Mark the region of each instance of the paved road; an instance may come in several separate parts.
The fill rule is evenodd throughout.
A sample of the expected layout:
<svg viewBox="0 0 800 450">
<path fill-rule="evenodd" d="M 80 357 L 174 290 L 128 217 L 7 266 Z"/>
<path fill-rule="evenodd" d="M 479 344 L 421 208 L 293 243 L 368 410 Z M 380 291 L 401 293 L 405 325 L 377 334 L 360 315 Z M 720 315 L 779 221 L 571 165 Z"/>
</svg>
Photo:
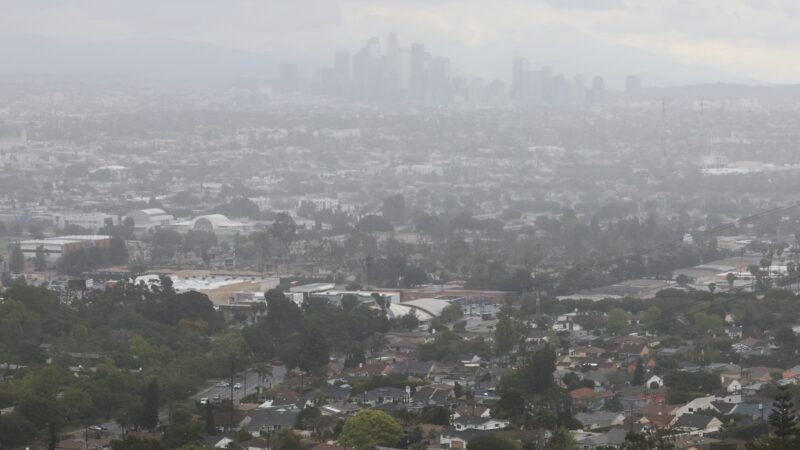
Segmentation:
<svg viewBox="0 0 800 450">
<path fill-rule="evenodd" d="M 234 402 L 239 404 L 244 396 L 256 392 L 259 382 L 259 376 L 257 372 L 250 370 L 245 374 L 241 372 L 234 377 L 234 383 L 241 383 L 242 389 L 234 389 Z M 221 400 L 230 398 L 231 391 L 230 387 L 217 387 L 213 385 L 190 397 L 192 400 L 197 401 L 202 398 L 214 399 L 218 394 Z M 123 437 L 123 428 L 115 422 L 106 422 L 108 423 L 97 424 L 107 428 L 103 431 L 97 432 L 89 430 L 89 437 L 92 438 L 101 435 L 119 437 Z M 267 388 L 283 381 L 286 375 L 286 370 L 285 366 L 272 366 L 273 376 L 263 380 L 262 387 Z M 70 434 L 76 435 L 79 439 L 83 439 L 86 430 L 83 428 L 70 431 Z M 217 381 L 231 381 L 229 379 Z M 166 410 L 161 412 L 166 415 Z M 245 393 L 245 384 L 247 392 Z"/>
<path fill-rule="evenodd" d="M 242 373 L 236 374 L 233 379 L 233 384 L 240 383 L 242 388 L 233 390 L 233 397 L 234 403 L 239 403 L 245 396 L 256 392 L 259 382 L 259 374 L 249 369 L 246 374 Z M 202 398 L 214 399 L 217 395 L 221 399 L 227 399 L 231 398 L 231 387 L 218 387 L 213 385 L 190 397 L 194 400 L 198 400 Z M 269 388 L 271 385 L 279 383 L 284 380 L 286 373 L 286 368 L 283 366 L 272 366 L 273 375 L 265 379 L 261 385 L 265 388 Z M 218 381 L 230 382 L 230 378 Z"/>
</svg>

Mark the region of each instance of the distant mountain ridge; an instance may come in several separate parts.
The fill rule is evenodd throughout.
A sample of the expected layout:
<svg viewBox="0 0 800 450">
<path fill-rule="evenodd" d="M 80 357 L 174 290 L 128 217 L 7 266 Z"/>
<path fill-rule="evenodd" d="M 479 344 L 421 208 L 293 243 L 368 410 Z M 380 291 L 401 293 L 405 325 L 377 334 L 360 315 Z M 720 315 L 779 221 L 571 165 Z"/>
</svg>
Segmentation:
<svg viewBox="0 0 800 450">
<path fill-rule="evenodd" d="M 32 74 L 65 75 L 78 75 L 82 74 L 154 78 L 214 77 L 250 76 L 273 78 L 277 75 L 277 62 L 269 56 L 203 43 L 197 43 L 167 39 L 137 39 L 94 42 L 68 43 L 50 39 L 15 35 L 11 37 L 0 35 L 0 75 L 9 76 Z"/>
</svg>

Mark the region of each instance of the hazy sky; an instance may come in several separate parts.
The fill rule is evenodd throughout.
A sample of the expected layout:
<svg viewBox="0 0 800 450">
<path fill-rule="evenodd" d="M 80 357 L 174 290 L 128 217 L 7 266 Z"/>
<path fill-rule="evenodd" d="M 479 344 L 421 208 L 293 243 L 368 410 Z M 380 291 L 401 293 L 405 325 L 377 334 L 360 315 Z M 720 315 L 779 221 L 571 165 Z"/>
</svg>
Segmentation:
<svg viewBox="0 0 800 450">
<path fill-rule="evenodd" d="M 297 60 L 308 66 L 330 64 L 332 52 L 338 48 L 355 49 L 371 36 L 385 37 L 391 30 L 399 33 L 402 45 L 422 41 L 433 54 L 451 56 L 455 69 L 466 74 L 508 78 L 512 56 L 527 56 L 532 62 L 552 65 L 557 72 L 614 75 L 637 73 L 653 83 L 746 80 L 773 83 L 800 83 L 800 2 L 791 0 L 361 0 L 0 0 L 0 29 L 6 41 L 22 36 L 51 39 L 72 45 L 86 45 L 102 41 L 140 39 L 188 41 Z"/>
</svg>

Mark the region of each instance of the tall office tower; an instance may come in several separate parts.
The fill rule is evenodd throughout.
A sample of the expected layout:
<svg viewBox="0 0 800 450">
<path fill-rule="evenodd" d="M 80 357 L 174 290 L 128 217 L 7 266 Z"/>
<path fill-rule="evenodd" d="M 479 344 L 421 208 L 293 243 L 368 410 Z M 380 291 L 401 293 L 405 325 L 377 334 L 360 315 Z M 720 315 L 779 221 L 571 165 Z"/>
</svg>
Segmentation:
<svg viewBox="0 0 800 450">
<path fill-rule="evenodd" d="M 341 96 L 345 96 L 347 95 L 351 77 L 351 57 L 348 51 L 343 50 L 335 52 L 334 65 L 334 78 L 335 78 L 337 94 Z"/>
<path fill-rule="evenodd" d="M 562 104 L 567 102 L 569 94 L 569 87 L 566 78 L 562 73 L 550 78 L 550 83 L 551 89 L 550 98 L 551 102 L 558 104 Z"/>
<path fill-rule="evenodd" d="M 595 91 L 604 91 L 605 89 L 605 85 L 603 77 L 599 76 L 595 76 L 592 80 L 592 90 Z"/>
<path fill-rule="evenodd" d="M 595 76 L 592 80 L 592 86 L 591 91 L 589 97 L 592 102 L 598 103 L 603 101 L 605 97 L 605 85 L 603 77 L 599 76 Z"/>
<path fill-rule="evenodd" d="M 513 99 L 517 101 L 528 101 L 530 98 L 530 78 L 529 61 L 525 58 L 518 58 L 513 58 L 512 69 L 512 73 L 511 86 L 512 90 L 511 94 Z"/>
<path fill-rule="evenodd" d="M 385 101 L 393 101 L 399 99 L 400 93 L 400 52 L 397 34 L 393 32 L 389 35 L 387 43 L 387 51 L 383 63 L 381 74 L 381 93 Z"/>
<path fill-rule="evenodd" d="M 411 51 L 407 48 L 400 48 L 398 51 L 398 81 L 399 87 L 403 92 L 407 92 L 410 86 L 411 68 L 410 60 L 411 56 Z"/>
<path fill-rule="evenodd" d="M 641 89 L 641 80 L 638 76 L 630 75 L 626 77 L 626 92 L 629 94 L 634 94 L 638 93 Z"/>
<path fill-rule="evenodd" d="M 409 88 L 412 99 L 422 99 L 425 97 L 426 85 L 426 78 L 425 74 L 427 58 L 424 46 L 421 44 L 413 44 L 411 47 L 410 62 L 410 73 Z"/>
<path fill-rule="evenodd" d="M 379 97 L 380 93 L 381 70 L 382 66 L 380 58 L 380 43 L 379 38 L 375 37 L 368 40 L 365 46 L 353 56 L 352 76 L 354 93 L 357 97 L 364 100 L 374 100 Z"/>
<path fill-rule="evenodd" d="M 299 88 L 299 82 L 298 67 L 296 63 L 291 63 L 285 62 L 280 64 L 278 81 L 279 89 L 284 92 L 296 92 Z"/>
<path fill-rule="evenodd" d="M 365 49 L 369 58 L 373 59 L 377 59 L 380 55 L 380 39 L 377 37 L 373 37 L 368 40 L 366 44 Z"/>
<path fill-rule="evenodd" d="M 431 58 L 428 70 L 428 89 L 432 100 L 439 103 L 448 103 L 452 101 L 453 93 L 451 75 L 451 66 L 449 58 L 443 57 Z"/>
<path fill-rule="evenodd" d="M 572 103 L 579 104 L 584 104 L 586 100 L 587 91 L 583 74 L 578 74 L 573 77 L 571 92 Z"/>
<path fill-rule="evenodd" d="M 387 56 L 390 57 L 397 54 L 399 49 L 399 44 L 397 34 L 396 32 L 391 32 L 388 39 L 387 44 Z"/>
</svg>

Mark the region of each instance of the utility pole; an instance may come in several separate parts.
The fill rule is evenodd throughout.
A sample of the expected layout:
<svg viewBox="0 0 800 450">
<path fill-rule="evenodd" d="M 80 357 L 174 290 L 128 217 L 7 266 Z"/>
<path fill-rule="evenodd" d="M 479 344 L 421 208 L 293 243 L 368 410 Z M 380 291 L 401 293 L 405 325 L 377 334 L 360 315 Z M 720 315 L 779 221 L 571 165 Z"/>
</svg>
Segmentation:
<svg viewBox="0 0 800 450">
<path fill-rule="evenodd" d="M 231 366 L 230 385 L 229 383 L 230 389 L 230 400 L 231 404 L 230 408 L 229 425 L 229 430 L 233 430 L 234 410 L 234 384 L 235 358 L 232 354 L 231 359 Z"/>
</svg>

